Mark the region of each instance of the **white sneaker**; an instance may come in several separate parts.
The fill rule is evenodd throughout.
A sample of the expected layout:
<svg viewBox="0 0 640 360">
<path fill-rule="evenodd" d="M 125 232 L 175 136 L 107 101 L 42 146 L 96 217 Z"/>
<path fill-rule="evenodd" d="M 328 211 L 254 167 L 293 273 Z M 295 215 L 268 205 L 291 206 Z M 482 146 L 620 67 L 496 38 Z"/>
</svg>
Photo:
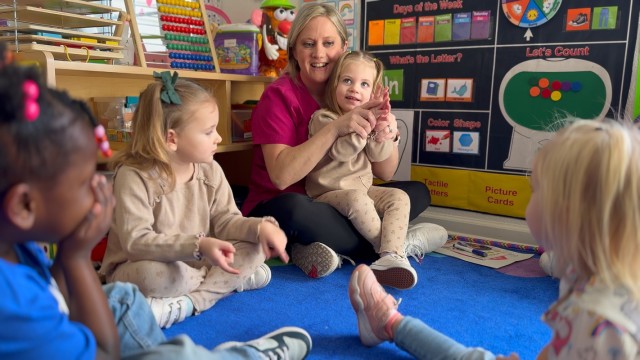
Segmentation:
<svg viewBox="0 0 640 360">
<path fill-rule="evenodd" d="M 241 292 L 247 290 L 251 290 L 260 289 L 266 287 L 269 283 L 271 279 L 271 271 L 269 267 L 266 263 L 262 263 L 250 277 L 246 278 L 244 282 L 236 289 L 237 292 Z"/>
<path fill-rule="evenodd" d="M 310 336 L 305 330 L 295 327 L 284 327 L 265 335 L 257 339 L 246 342 L 239 342 L 233 341 L 220 344 L 213 350 L 224 350 L 236 347 L 251 347 L 258 351 L 263 359 L 277 359 L 300 360 L 304 359 L 310 351 L 312 347 L 312 341 Z"/>
<path fill-rule="evenodd" d="M 188 305 L 186 302 L 190 300 L 184 296 L 179 297 L 170 297 L 164 298 L 150 297 L 146 297 L 147 302 L 149 304 L 158 324 L 162 328 L 167 328 L 176 323 L 183 321 L 188 315 Z"/>
<path fill-rule="evenodd" d="M 408 289 L 413 287 L 417 282 L 417 274 L 410 264 L 407 258 L 394 253 L 384 256 L 372 263 L 370 267 L 379 283 L 382 285 L 393 287 L 399 289 Z"/>
<path fill-rule="evenodd" d="M 405 253 L 407 257 L 412 256 L 416 261 L 420 262 L 424 255 L 424 254 L 432 252 L 443 246 L 449 237 L 446 229 L 439 225 L 431 223 L 418 223 L 409 226 L 405 242 Z"/>
</svg>

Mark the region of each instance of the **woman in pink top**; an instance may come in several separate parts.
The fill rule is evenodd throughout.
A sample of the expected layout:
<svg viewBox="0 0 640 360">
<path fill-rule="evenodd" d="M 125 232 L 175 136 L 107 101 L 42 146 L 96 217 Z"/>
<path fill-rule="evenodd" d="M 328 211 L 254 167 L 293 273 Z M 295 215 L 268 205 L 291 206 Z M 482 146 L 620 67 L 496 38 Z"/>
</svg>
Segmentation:
<svg viewBox="0 0 640 360">
<path fill-rule="evenodd" d="M 284 74 L 265 90 L 252 115 L 252 127 L 254 151 L 249 194 L 242 207 L 245 216 L 274 216 L 287 235 L 291 248 L 293 262 L 311 277 L 323 277 L 334 271 L 340 264 L 340 254 L 369 260 L 377 257 L 369 242 L 361 236 L 348 219 L 330 205 L 317 202 L 307 196 L 305 190 L 305 178 L 324 156 L 338 137 L 354 132 L 365 138 L 372 131 L 380 115 L 387 114 L 387 134 L 381 141 L 398 138 L 397 121 L 384 106 L 385 100 L 373 100 L 341 116 L 309 139 L 308 125 L 312 114 L 324 106 L 325 87 L 335 62 L 347 48 L 347 30 L 338 12 L 333 5 L 314 3 L 305 5 L 296 16 L 289 34 L 288 47 L 288 66 Z M 429 244 L 441 244 L 446 232 L 441 226 L 423 223 L 409 229 L 405 246 L 408 255 L 419 256 L 434 249 Z M 406 191 L 411 199 L 410 219 L 417 217 L 430 203 L 430 192 L 422 182 L 407 181 L 388 184 Z M 397 147 L 386 160 L 372 164 L 373 175 L 383 180 L 390 180 L 398 165 L 398 151 Z"/>
</svg>

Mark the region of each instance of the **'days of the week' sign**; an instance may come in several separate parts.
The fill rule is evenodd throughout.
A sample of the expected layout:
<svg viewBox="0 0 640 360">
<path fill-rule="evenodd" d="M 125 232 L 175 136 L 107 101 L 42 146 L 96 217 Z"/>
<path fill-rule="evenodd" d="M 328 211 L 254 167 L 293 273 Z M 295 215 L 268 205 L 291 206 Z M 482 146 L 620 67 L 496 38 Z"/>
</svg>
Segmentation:
<svg viewBox="0 0 640 360">
<path fill-rule="evenodd" d="M 414 165 L 411 169 L 411 179 L 425 183 L 429 188 L 433 205 L 463 209 L 507 216 L 524 218 L 526 209 L 531 193 L 529 180 L 528 176 L 498 174 L 465 170 L 448 169 Z"/>
</svg>

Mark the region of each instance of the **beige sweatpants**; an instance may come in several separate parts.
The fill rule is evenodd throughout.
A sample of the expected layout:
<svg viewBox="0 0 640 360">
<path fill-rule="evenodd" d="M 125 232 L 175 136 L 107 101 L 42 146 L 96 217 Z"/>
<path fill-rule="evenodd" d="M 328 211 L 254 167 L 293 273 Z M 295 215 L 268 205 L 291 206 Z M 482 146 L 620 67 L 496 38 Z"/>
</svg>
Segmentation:
<svg viewBox="0 0 640 360">
<path fill-rule="evenodd" d="M 208 309 L 214 305 L 217 301 L 233 292 L 264 263 L 265 257 L 259 244 L 241 241 L 232 243 L 236 249 L 232 266 L 240 271 L 240 275 L 230 274 L 217 266 L 213 266 L 205 260 L 184 262 L 178 261 L 168 263 L 148 260 L 124 263 L 117 267 L 111 276 L 107 278 L 108 282 L 120 281 L 135 283 L 146 297 L 174 297 L 186 295 L 192 300 L 196 314 Z"/>
<path fill-rule="evenodd" d="M 355 228 L 374 246 L 374 250 L 379 254 L 386 252 L 391 252 L 405 256 L 404 245 L 409 221 L 410 199 L 405 191 L 394 188 L 371 186 L 368 191 L 351 189 L 330 191 L 319 196 L 314 200 L 330 204 L 351 221 Z"/>
</svg>

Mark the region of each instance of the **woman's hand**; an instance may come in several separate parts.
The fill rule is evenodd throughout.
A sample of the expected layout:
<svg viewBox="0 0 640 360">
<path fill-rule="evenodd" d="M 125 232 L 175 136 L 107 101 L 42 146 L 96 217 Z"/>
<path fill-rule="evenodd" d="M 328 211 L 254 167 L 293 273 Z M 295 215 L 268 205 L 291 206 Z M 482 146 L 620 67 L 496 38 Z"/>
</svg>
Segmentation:
<svg viewBox="0 0 640 360">
<path fill-rule="evenodd" d="M 279 227 L 272 223 L 264 220 L 260 225 L 258 238 L 266 258 L 268 259 L 278 256 L 284 263 L 288 263 L 289 257 L 285 249 L 287 241 L 286 235 Z"/>
<path fill-rule="evenodd" d="M 379 142 L 383 142 L 389 140 L 394 140 L 398 134 L 398 130 L 397 121 L 395 115 L 389 112 L 389 113 L 385 115 L 378 118 L 376 126 L 374 128 L 375 133 L 376 131 L 375 141 Z"/>
<path fill-rule="evenodd" d="M 385 109 L 380 109 L 384 101 L 383 99 L 371 99 L 366 103 L 344 114 L 330 124 L 330 125 L 334 127 L 338 136 L 344 136 L 354 132 L 366 139 L 376 125 L 378 117 L 385 115 L 389 112 Z"/>
<path fill-rule="evenodd" d="M 235 247 L 229 242 L 209 237 L 202 237 L 199 241 L 199 250 L 204 258 L 205 258 L 213 265 L 218 266 L 225 271 L 232 274 L 240 274 L 239 270 L 232 267 L 231 265 L 234 261 Z"/>
</svg>

